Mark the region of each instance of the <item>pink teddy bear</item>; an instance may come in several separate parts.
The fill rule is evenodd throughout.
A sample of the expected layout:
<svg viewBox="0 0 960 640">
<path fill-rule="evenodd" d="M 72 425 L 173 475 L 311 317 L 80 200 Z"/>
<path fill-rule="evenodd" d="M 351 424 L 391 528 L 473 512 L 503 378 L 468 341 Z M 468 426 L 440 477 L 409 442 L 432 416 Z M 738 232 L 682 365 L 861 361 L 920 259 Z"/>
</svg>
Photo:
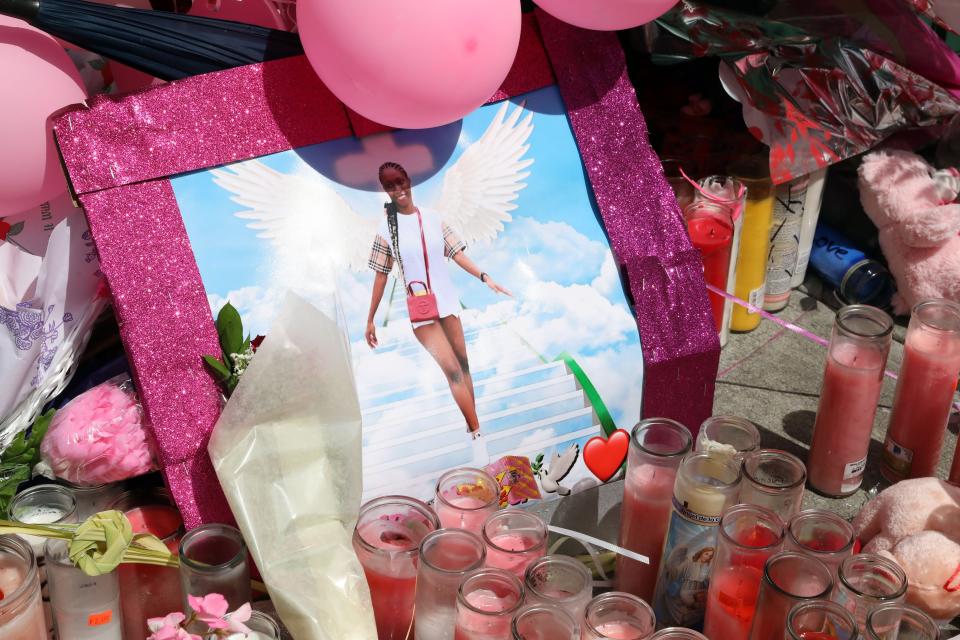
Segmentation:
<svg viewBox="0 0 960 640">
<path fill-rule="evenodd" d="M 878 229 L 881 247 L 898 286 L 898 293 L 893 300 L 894 312 L 905 315 L 921 299 L 944 298 L 960 302 L 960 204 L 954 202 L 960 189 L 957 170 L 937 171 L 918 155 L 907 151 L 885 150 L 865 155 L 859 170 L 859 182 L 861 201 L 866 212 Z"/>
<path fill-rule="evenodd" d="M 865 505 L 855 518 L 853 524 L 865 552 L 882 554 L 895 560 L 906 573 L 908 580 L 907 601 L 924 610 L 938 621 L 949 620 L 960 614 L 960 488 L 936 478 L 927 477 L 902 481 L 885 490 Z"/>
</svg>

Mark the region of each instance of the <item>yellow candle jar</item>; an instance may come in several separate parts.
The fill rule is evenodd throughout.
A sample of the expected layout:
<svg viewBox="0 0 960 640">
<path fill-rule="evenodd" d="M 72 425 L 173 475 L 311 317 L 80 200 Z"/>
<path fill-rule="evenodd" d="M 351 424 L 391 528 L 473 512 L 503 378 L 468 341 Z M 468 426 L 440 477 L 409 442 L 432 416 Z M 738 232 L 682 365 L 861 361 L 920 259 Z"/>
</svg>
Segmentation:
<svg viewBox="0 0 960 640">
<path fill-rule="evenodd" d="M 765 156 L 749 157 L 732 167 L 732 174 L 747 187 L 746 199 L 740 243 L 736 264 L 735 295 L 757 307 L 763 306 L 774 201 L 774 190 L 769 174 L 768 160 Z M 730 330 L 742 332 L 751 331 L 759 325 L 760 315 L 735 304 L 730 321 Z"/>
</svg>

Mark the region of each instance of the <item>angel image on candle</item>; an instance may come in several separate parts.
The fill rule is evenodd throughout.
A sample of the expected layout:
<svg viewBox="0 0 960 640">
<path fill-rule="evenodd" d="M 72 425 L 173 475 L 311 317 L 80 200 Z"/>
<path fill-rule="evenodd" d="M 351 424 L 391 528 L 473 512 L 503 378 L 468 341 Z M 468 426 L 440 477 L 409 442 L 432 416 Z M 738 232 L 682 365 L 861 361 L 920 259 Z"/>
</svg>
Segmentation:
<svg viewBox="0 0 960 640">
<path fill-rule="evenodd" d="M 388 201 L 379 212 L 357 211 L 328 183 L 309 171 L 292 174 L 279 173 L 257 160 L 214 171 L 214 182 L 233 194 L 232 200 L 249 208 L 235 215 L 249 221 L 248 226 L 276 246 L 274 266 L 285 283 L 308 277 L 317 256 L 357 273 L 372 269 L 374 273 L 364 336 L 367 345 L 374 350 L 379 344 L 374 318 L 382 302 L 391 271 L 409 296 L 428 291 L 436 297 L 436 318 L 410 323 L 413 335 L 445 377 L 451 395 L 462 416 L 464 436 L 470 439 L 476 463 L 487 463 L 463 327 L 459 317 L 463 305 L 451 273 L 457 268 L 480 281 L 497 295 L 512 296 L 497 274 L 489 273 L 468 256 L 470 245 L 495 241 L 511 218 L 519 192 L 525 188 L 530 164 L 528 139 L 533 131 L 533 118 L 521 105 L 508 112 L 509 103 L 502 104 L 481 136 L 469 145 L 443 175 L 439 196 L 421 203 L 406 167 L 391 156 L 382 157 L 375 176 Z"/>
</svg>

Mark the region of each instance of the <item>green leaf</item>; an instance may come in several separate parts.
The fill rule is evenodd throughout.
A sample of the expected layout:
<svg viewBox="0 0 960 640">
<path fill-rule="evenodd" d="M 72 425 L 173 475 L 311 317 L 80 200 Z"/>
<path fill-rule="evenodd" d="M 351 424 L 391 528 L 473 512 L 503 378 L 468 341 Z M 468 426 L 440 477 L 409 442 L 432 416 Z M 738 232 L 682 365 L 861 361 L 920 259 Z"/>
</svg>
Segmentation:
<svg viewBox="0 0 960 640">
<path fill-rule="evenodd" d="M 24 222 L 20 221 L 12 225 L 8 232 L 10 236 L 19 234 L 23 230 L 24 226 Z"/>
<path fill-rule="evenodd" d="M 240 353 L 243 342 L 243 333 L 241 317 L 235 308 L 228 301 L 219 312 L 216 323 L 218 331 L 221 348 L 226 355 L 236 353 Z"/>
<path fill-rule="evenodd" d="M 0 463 L 0 511 L 5 514 L 9 503 L 17 491 L 20 484 L 29 480 L 31 466 L 24 464 Z"/>
<path fill-rule="evenodd" d="M 30 435 L 28 441 L 28 446 L 34 449 L 38 449 L 42 441 L 46 434 L 50 424 L 57 410 L 52 408 L 38 417 L 32 426 Z"/>
<path fill-rule="evenodd" d="M 204 361 L 217 377 L 219 382 L 223 383 L 231 377 L 230 370 L 218 359 L 212 356 L 205 355 L 202 356 Z"/>
</svg>

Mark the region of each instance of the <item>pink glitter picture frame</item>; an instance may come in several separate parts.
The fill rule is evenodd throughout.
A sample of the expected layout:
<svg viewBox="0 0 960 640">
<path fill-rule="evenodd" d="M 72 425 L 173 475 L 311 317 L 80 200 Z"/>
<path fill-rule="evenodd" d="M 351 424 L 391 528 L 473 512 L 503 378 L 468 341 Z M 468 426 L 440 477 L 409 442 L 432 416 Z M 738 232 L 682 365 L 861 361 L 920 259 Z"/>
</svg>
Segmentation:
<svg viewBox="0 0 960 640">
<path fill-rule="evenodd" d="M 102 96 L 57 118 L 55 130 L 73 191 L 85 210 L 100 256 L 101 268 L 112 292 L 122 339 L 157 442 L 162 470 L 189 527 L 233 520 L 205 449 L 221 409 L 220 393 L 200 357 L 220 350 L 204 287 L 169 179 L 177 175 L 350 136 L 362 137 L 385 129 L 346 109 L 321 83 L 304 57 L 297 57 L 195 77 L 125 96 Z M 672 417 L 696 430 L 711 413 L 720 346 L 712 322 L 698 253 L 692 248 L 675 199 L 647 137 L 647 130 L 615 34 L 580 30 L 540 12 L 525 15 L 521 44 L 514 67 L 491 103 L 551 85 L 559 86 L 588 179 L 639 326 L 644 362 L 643 417 Z"/>
</svg>

